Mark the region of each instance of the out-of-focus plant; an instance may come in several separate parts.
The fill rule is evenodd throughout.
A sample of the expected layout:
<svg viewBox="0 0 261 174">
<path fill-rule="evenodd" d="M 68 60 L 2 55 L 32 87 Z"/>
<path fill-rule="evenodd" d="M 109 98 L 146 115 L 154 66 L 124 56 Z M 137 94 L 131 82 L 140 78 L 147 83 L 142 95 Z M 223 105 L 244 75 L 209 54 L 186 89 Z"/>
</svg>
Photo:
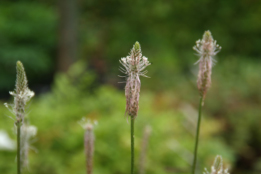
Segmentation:
<svg viewBox="0 0 261 174">
<path fill-rule="evenodd" d="M 224 169 L 223 165 L 223 161 L 221 156 L 219 155 L 217 155 L 213 164 L 211 168 L 211 172 L 207 172 L 209 171 L 205 168 L 205 172 L 202 173 L 204 174 L 229 174 L 228 172 L 228 168 L 226 169 Z"/>
<path fill-rule="evenodd" d="M 29 150 L 34 148 L 31 145 L 32 142 L 37 132 L 37 127 L 32 125 L 27 124 L 29 123 L 24 122 L 24 123 L 21 127 L 21 149 L 21 168 L 24 169 L 29 168 Z"/>
<path fill-rule="evenodd" d="M 85 131 L 84 136 L 84 146 L 86 161 L 86 170 L 87 174 L 92 174 L 93 172 L 93 164 L 94 146 L 94 134 L 93 132 L 94 124 L 90 123 L 90 122 L 88 119 L 86 122 L 85 118 L 81 118 L 83 119 L 78 123 L 84 128 Z"/>
</svg>

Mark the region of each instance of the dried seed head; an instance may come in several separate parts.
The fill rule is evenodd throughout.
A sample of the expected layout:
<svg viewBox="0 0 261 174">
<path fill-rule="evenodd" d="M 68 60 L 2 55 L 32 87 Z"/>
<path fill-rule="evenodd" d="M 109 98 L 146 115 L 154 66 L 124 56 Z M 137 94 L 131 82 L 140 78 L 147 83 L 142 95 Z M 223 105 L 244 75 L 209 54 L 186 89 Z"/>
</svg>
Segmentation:
<svg viewBox="0 0 261 174">
<path fill-rule="evenodd" d="M 11 93 L 9 94 L 14 96 L 14 105 L 11 105 L 12 107 L 11 111 L 15 114 L 16 118 L 16 123 L 21 122 L 23 122 L 25 115 L 25 106 L 28 101 L 34 96 L 34 92 L 30 90 L 29 89 L 27 85 L 28 83 L 23 65 L 19 60 L 17 63 L 16 70 L 17 68 L 17 75 L 15 92 L 9 92 Z M 9 107 L 9 105 L 5 103 L 5 107 Z"/>
<path fill-rule="evenodd" d="M 228 171 L 228 169 L 223 169 L 223 161 L 221 156 L 219 155 L 217 155 L 215 159 L 214 163 L 211 168 L 211 172 L 208 172 L 206 168 L 205 167 L 205 172 L 202 173 L 204 174 L 229 174 Z"/>
<path fill-rule="evenodd" d="M 124 113 L 128 113 L 128 115 L 134 118 L 136 117 L 138 112 L 139 106 L 139 95 L 141 83 L 139 77 L 140 76 L 148 77 L 146 75 L 147 71 L 144 71 L 145 68 L 150 65 L 150 63 L 146 57 L 142 55 L 140 46 L 139 42 L 136 42 L 130 52 L 129 56 L 122 58 L 121 57 L 120 63 L 121 63 L 123 67 L 120 67 L 120 71 L 124 73 L 125 74 L 127 79 L 125 88 L 126 104 L 126 112 Z"/>
<path fill-rule="evenodd" d="M 198 63 L 199 64 L 199 68 L 197 84 L 200 95 L 203 99 L 204 101 L 207 91 L 211 84 L 211 77 L 212 67 L 214 63 L 215 62 L 214 57 L 221 49 L 221 48 L 216 42 L 213 38 L 210 31 L 206 31 L 203 36 L 202 40 L 200 40 L 196 41 L 196 45 L 192 48 L 199 54 L 200 58 L 196 63 L 197 64 Z"/>
</svg>

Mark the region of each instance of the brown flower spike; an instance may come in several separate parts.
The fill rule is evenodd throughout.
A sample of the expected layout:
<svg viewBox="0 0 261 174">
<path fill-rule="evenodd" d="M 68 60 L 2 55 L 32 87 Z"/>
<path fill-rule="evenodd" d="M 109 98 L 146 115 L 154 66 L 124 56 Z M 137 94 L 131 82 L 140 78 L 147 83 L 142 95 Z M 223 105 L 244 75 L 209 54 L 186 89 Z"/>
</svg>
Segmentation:
<svg viewBox="0 0 261 174">
<path fill-rule="evenodd" d="M 199 68 L 197 84 L 200 95 L 203 99 L 203 103 L 207 92 L 211 84 L 211 77 L 212 67 L 214 63 L 215 62 L 214 57 L 221 49 L 221 48 L 216 42 L 213 38 L 210 31 L 206 31 L 203 36 L 202 40 L 200 40 L 196 41 L 196 46 L 193 47 L 193 48 L 198 54 L 200 58 L 196 63 L 197 64 L 198 63 L 199 64 Z"/>
<path fill-rule="evenodd" d="M 141 84 L 139 76 L 142 76 L 147 77 L 145 74 L 148 72 L 143 70 L 150 65 L 150 63 L 146 57 L 142 55 L 140 46 L 139 42 L 136 42 L 130 52 L 129 56 L 122 58 L 121 57 L 120 63 L 121 63 L 123 67 L 120 67 L 120 71 L 124 73 L 125 74 L 127 79 L 125 88 L 126 104 L 126 112 L 124 113 L 128 113 L 128 115 L 134 118 L 136 117 L 138 112 L 139 106 L 139 96 L 140 88 Z"/>
</svg>

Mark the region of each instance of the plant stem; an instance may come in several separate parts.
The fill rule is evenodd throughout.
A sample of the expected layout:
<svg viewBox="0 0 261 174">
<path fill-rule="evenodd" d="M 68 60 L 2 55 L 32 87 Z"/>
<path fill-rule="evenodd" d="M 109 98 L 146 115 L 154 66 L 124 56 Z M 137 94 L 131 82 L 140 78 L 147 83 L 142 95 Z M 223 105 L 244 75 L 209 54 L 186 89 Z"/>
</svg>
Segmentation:
<svg viewBox="0 0 261 174">
<path fill-rule="evenodd" d="M 201 116 L 201 111 L 202 107 L 203 97 L 200 97 L 199 107 L 198 112 L 198 119 L 197 126 L 196 139 L 195 143 L 194 156 L 193 164 L 192 169 L 192 174 L 195 174 L 196 167 L 197 157 L 198 143 L 200 130 Z"/>
<path fill-rule="evenodd" d="M 134 124 L 135 118 L 131 117 L 131 174 L 134 174 Z"/>
<path fill-rule="evenodd" d="M 21 123 L 19 120 L 16 124 L 17 128 L 17 174 L 21 174 L 21 166 L 20 151 L 21 149 L 20 145 L 21 147 L 20 141 L 21 131 L 20 133 L 21 127 Z"/>
</svg>

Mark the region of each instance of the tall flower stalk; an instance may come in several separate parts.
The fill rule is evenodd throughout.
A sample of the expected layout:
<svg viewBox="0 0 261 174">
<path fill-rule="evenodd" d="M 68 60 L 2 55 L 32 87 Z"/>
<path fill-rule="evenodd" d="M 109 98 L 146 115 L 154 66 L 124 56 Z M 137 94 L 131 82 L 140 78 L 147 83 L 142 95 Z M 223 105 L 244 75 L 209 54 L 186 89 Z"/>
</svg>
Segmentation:
<svg viewBox="0 0 261 174">
<path fill-rule="evenodd" d="M 10 92 L 10 94 L 14 96 L 14 103 L 15 104 L 9 105 L 5 103 L 5 105 L 8 109 L 10 105 L 11 106 L 11 111 L 15 116 L 15 124 L 17 131 L 17 174 L 21 174 L 22 165 L 21 164 L 22 161 L 21 157 L 23 153 L 22 149 L 21 138 L 22 140 L 21 133 L 21 128 L 23 124 L 25 116 L 25 107 L 27 102 L 34 96 L 34 92 L 28 89 L 28 83 L 23 65 L 20 61 L 18 61 L 16 66 L 17 74 L 16 83 L 16 87 L 14 92 Z"/>
<path fill-rule="evenodd" d="M 36 135 L 37 131 L 37 128 L 35 126 L 31 125 L 30 125 L 27 123 L 25 121 L 21 127 L 21 136 L 20 140 L 21 144 L 20 147 L 21 165 L 22 169 L 27 167 L 29 166 L 29 162 L 28 158 L 29 150 L 34 148 L 31 146 L 32 138 Z"/>
<path fill-rule="evenodd" d="M 205 31 L 202 40 L 200 40 L 196 41 L 196 46 L 192 47 L 198 54 L 200 58 L 195 64 L 199 64 L 199 68 L 197 84 L 200 96 L 198 113 L 198 117 L 197 128 L 195 146 L 194 153 L 194 157 L 192 169 L 192 174 L 195 174 L 197 158 L 198 143 L 200 130 L 201 117 L 201 113 L 202 107 L 204 104 L 205 97 L 207 92 L 210 87 L 211 83 L 211 79 L 212 67 L 215 61 L 214 56 L 219 52 L 221 48 L 216 42 L 213 38 L 210 31 Z"/>
<path fill-rule="evenodd" d="M 142 76 L 147 77 L 146 75 L 147 71 L 146 70 L 144 71 L 145 68 L 150 65 L 150 63 L 146 57 L 141 55 L 142 54 L 139 42 L 136 42 L 130 52 L 129 56 L 120 59 L 120 62 L 123 67 L 120 67 L 120 71 L 125 74 L 126 74 L 126 84 L 125 88 L 126 104 L 126 109 L 125 114 L 126 116 L 126 112 L 130 117 L 131 121 L 131 138 L 130 136 L 131 142 L 131 174 L 135 173 L 134 172 L 134 126 L 135 118 L 137 117 L 139 106 L 139 96 L 141 83 L 139 77 Z"/>
</svg>

